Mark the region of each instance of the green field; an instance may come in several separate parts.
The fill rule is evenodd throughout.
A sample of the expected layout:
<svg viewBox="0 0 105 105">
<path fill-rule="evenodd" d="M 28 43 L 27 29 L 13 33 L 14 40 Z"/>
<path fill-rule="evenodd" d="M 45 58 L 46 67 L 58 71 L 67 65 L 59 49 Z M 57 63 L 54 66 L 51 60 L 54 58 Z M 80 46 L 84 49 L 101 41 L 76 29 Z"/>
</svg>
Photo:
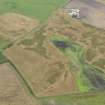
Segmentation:
<svg viewBox="0 0 105 105">
<path fill-rule="evenodd" d="M 51 105 L 49 104 L 54 105 L 105 105 L 105 92 L 96 92 L 98 93 L 94 93 L 88 94 L 90 93 L 86 94 L 81 94 L 69 95 L 55 96 L 51 97 L 47 97 L 41 98 L 42 102 L 43 105 Z"/>
<path fill-rule="evenodd" d="M 57 9 L 57 7 L 58 7 L 67 2 L 67 0 L 0 0 L 0 14 L 8 12 L 15 12 L 28 16 L 38 19 L 39 21 L 43 21 L 47 19 L 49 15 L 51 15 L 53 11 Z"/>
</svg>

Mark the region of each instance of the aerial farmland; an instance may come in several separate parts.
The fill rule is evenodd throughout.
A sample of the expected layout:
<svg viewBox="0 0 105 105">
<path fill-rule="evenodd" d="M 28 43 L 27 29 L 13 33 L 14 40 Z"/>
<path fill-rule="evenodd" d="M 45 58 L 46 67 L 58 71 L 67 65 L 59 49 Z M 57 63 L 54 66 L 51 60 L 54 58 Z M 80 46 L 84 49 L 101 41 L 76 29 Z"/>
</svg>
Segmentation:
<svg viewBox="0 0 105 105">
<path fill-rule="evenodd" d="M 0 3 L 0 105 L 94 105 L 105 105 L 105 18 L 104 20 L 105 14 L 105 0 L 41 0 L 1 0 Z"/>
</svg>

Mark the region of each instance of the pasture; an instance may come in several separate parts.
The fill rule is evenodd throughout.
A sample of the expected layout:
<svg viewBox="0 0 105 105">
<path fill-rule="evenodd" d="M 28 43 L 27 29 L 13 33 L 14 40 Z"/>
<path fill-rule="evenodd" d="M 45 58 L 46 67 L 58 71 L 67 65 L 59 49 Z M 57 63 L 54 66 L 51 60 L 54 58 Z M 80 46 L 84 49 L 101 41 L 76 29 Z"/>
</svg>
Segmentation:
<svg viewBox="0 0 105 105">
<path fill-rule="evenodd" d="M 0 14 L 2 14 L 8 12 L 14 12 L 18 13 L 34 18 L 38 19 L 39 21 L 43 21 L 47 19 L 49 15 L 51 15 L 53 11 L 57 9 L 57 7 L 58 7 L 63 4 L 66 3 L 67 0 L 0 0 Z"/>
</svg>

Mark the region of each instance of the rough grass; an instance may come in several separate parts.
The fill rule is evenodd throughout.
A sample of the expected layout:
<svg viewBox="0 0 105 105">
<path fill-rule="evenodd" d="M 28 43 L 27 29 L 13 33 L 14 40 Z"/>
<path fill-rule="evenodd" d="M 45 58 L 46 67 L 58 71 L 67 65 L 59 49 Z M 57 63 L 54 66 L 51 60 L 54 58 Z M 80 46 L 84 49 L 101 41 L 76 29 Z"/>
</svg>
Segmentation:
<svg viewBox="0 0 105 105">
<path fill-rule="evenodd" d="M 84 50 L 79 44 L 72 42 L 68 39 L 61 35 L 54 35 L 51 37 L 52 39 L 53 44 L 63 52 L 63 54 L 71 60 L 73 65 L 75 66 L 76 70 L 74 71 L 76 80 L 75 82 L 77 83 L 77 87 L 78 87 L 80 92 L 90 92 L 88 91 L 99 89 L 97 90 L 105 89 L 104 84 L 105 86 L 105 82 L 102 83 L 102 81 L 105 81 L 105 75 L 103 71 L 101 74 L 100 70 L 101 72 L 101 69 L 97 69 L 97 68 L 93 66 L 93 67 L 86 62 L 84 58 Z M 99 79 L 100 77 L 100 81 Z M 59 43 L 56 43 L 57 42 Z M 70 65 L 71 67 L 71 64 Z M 71 69 L 72 71 L 72 68 Z"/>
<path fill-rule="evenodd" d="M 12 40 L 12 41 L 21 39 L 21 37 L 27 36 L 27 35 L 31 30 L 36 28 L 38 25 L 38 21 L 34 19 L 26 17 L 26 16 L 20 14 L 9 12 L 11 13 L 6 13 L 2 15 L 0 15 L 0 36 L 2 36 L 11 40 Z"/>
<path fill-rule="evenodd" d="M 0 37 L 0 52 L 1 52 L 10 44 L 9 40 L 6 39 L 2 37 Z"/>
<path fill-rule="evenodd" d="M 95 66 L 100 67 L 104 70 L 105 68 L 105 62 L 102 62 L 101 61 L 100 59 L 103 59 L 103 61 L 105 60 L 105 45 L 104 47 L 105 43 L 105 30 L 99 29 L 84 23 L 83 23 L 80 21 L 72 18 L 66 14 L 60 11 L 59 13 L 54 15 L 49 21 L 47 26 L 45 28 L 45 32 L 46 36 L 55 35 L 55 34 L 59 34 L 69 37 L 70 40 L 75 42 L 80 45 L 85 49 L 85 54 L 87 62 L 89 62 L 91 64 L 95 64 Z M 100 62 L 100 63 L 97 64 L 96 62 Z M 101 67 L 100 65 L 101 63 Z"/>
<path fill-rule="evenodd" d="M 11 12 L 12 11 L 17 12 L 21 14 L 25 14 L 24 15 L 32 17 L 37 19 L 41 21 L 43 21 L 47 19 L 49 15 L 51 15 L 52 12 L 59 6 L 67 1 L 68 0 L 0 0 L 0 14 L 7 12 Z"/>
<path fill-rule="evenodd" d="M 5 56 L 1 53 L 0 54 L 0 64 L 8 62 L 8 61 Z"/>
</svg>

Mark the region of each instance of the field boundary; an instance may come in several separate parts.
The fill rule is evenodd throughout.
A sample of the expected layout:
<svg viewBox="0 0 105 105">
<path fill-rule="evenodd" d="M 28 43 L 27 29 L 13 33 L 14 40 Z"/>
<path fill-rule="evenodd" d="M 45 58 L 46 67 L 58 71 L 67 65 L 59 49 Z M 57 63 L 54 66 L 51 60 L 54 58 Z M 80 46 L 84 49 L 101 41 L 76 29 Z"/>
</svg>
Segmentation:
<svg viewBox="0 0 105 105">
<path fill-rule="evenodd" d="M 21 73 L 19 71 L 15 65 L 8 59 L 7 58 L 8 62 L 8 66 L 12 69 L 10 70 L 14 71 L 20 81 L 23 86 L 24 86 L 25 90 L 27 89 L 27 90 L 31 95 L 32 96 L 35 98 L 37 98 L 37 97 L 33 91 L 32 90 L 29 84 L 25 79 Z"/>
</svg>

